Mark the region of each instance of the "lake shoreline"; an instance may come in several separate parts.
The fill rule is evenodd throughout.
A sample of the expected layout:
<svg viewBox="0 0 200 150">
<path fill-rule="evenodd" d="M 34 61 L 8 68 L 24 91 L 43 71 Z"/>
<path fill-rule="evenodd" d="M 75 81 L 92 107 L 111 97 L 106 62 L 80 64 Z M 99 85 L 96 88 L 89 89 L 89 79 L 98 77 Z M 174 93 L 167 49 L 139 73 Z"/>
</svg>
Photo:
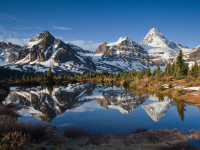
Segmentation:
<svg viewBox="0 0 200 150">
<path fill-rule="evenodd" d="M 200 82 L 196 79 L 193 81 L 189 83 L 185 82 L 186 77 L 180 80 L 174 80 L 173 76 L 169 76 L 167 81 L 160 81 L 156 78 L 147 77 L 140 80 L 141 83 L 139 85 L 132 87 L 131 83 L 125 83 L 128 81 L 124 80 L 120 80 L 105 78 L 103 81 L 103 83 L 109 83 L 121 85 L 129 88 L 130 90 L 135 89 L 140 89 L 153 93 L 159 93 L 165 95 L 169 97 L 185 103 L 189 105 L 200 107 L 200 90 L 194 90 L 190 89 L 191 86 L 198 87 L 200 88 Z M 84 79 L 64 81 L 55 81 L 53 84 L 58 85 L 63 85 L 71 83 L 102 83 L 102 79 L 94 78 L 90 78 L 88 79 Z M 53 83 L 51 83 L 47 81 L 40 81 L 32 82 L 28 81 L 29 82 L 10 82 L 9 81 L 8 86 L 16 86 L 43 85 L 47 85 L 51 84 Z M 173 87 L 169 88 L 169 87 L 169 83 L 171 83 Z"/>
</svg>

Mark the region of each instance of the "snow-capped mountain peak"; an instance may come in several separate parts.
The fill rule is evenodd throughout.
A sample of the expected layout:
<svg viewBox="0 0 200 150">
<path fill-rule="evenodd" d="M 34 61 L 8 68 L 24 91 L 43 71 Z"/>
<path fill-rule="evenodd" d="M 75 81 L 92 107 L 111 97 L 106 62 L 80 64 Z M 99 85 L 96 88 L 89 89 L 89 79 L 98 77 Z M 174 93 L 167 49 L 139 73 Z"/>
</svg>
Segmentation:
<svg viewBox="0 0 200 150">
<path fill-rule="evenodd" d="M 56 41 L 56 38 L 52 36 L 49 32 L 49 31 L 46 30 L 44 31 L 38 35 L 34 37 L 25 45 L 24 45 L 22 49 L 32 48 L 33 46 L 38 44 L 42 42 L 43 43 L 47 43 L 45 42 L 52 43 L 55 39 Z"/>
<path fill-rule="evenodd" d="M 145 38 L 149 36 L 157 36 L 163 39 L 165 39 L 164 35 L 156 28 L 152 28 L 148 33 Z"/>
<path fill-rule="evenodd" d="M 123 42 L 123 41 L 127 41 L 125 40 L 130 41 L 130 40 L 133 41 L 127 37 L 120 37 L 118 40 L 118 41 L 111 43 L 105 44 L 108 46 L 115 46 Z"/>
<path fill-rule="evenodd" d="M 140 42 L 140 45 L 144 45 L 155 46 L 161 46 L 165 47 L 169 46 L 167 44 L 168 41 L 160 31 L 156 28 L 152 28 L 147 34 L 144 39 Z"/>
<path fill-rule="evenodd" d="M 179 51 L 183 48 L 181 45 L 177 45 L 177 44 L 171 41 L 166 39 L 162 33 L 156 28 L 152 28 L 147 34 L 144 39 L 140 42 L 140 44 L 148 53 L 151 58 L 151 59 L 155 64 L 159 65 L 163 65 L 169 62 L 173 62 L 174 58 L 175 57 L 176 57 Z"/>
</svg>

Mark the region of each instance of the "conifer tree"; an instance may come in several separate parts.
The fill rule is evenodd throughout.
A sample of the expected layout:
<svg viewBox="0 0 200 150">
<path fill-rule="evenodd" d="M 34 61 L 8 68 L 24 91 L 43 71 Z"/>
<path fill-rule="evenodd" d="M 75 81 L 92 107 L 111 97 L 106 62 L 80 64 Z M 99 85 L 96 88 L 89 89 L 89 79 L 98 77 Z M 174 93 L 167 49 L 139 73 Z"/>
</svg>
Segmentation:
<svg viewBox="0 0 200 150">
<path fill-rule="evenodd" d="M 123 76 L 127 76 L 127 72 L 126 69 L 123 75 Z"/>
<path fill-rule="evenodd" d="M 56 80 L 57 79 L 56 74 L 53 79 Z"/>
<path fill-rule="evenodd" d="M 22 77 L 22 81 L 26 81 L 26 78 L 27 80 L 25 73 Z"/>
<path fill-rule="evenodd" d="M 199 70 L 199 67 L 196 61 L 195 62 L 195 63 L 193 67 L 192 68 L 192 73 L 195 77 L 196 76 Z"/>
<path fill-rule="evenodd" d="M 155 68 L 152 74 L 154 77 L 156 74 L 157 70 Z"/>
<path fill-rule="evenodd" d="M 68 78 L 69 81 L 71 79 L 71 75 L 69 73 Z M 83 74 L 84 76 L 85 79 L 85 74 Z"/>
<path fill-rule="evenodd" d="M 168 77 L 170 75 L 171 65 L 172 64 L 168 63 L 166 69 L 165 68 L 165 73 Z"/>
<path fill-rule="evenodd" d="M 182 74 L 179 66 L 177 66 L 177 68 L 176 75 L 174 75 L 178 78 L 180 78 L 180 77 Z"/>
<path fill-rule="evenodd" d="M 50 65 L 49 70 L 47 74 L 47 79 L 49 82 L 53 82 L 53 74 L 51 70 L 51 66 Z"/>
<path fill-rule="evenodd" d="M 137 76 L 140 80 L 143 76 L 143 73 L 142 72 L 138 72 L 137 75 Z"/>
<path fill-rule="evenodd" d="M 179 66 L 175 69 L 179 69 L 177 68 L 180 67 L 180 74 L 183 75 L 187 75 L 187 70 L 184 59 L 183 58 L 183 54 L 181 49 L 178 56 L 177 55 L 176 66 Z"/>
<path fill-rule="evenodd" d="M 90 72 L 88 72 L 87 75 L 87 79 L 90 78 Z"/>
<path fill-rule="evenodd" d="M 117 73 L 117 77 L 121 77 L 121 73 L 120 71 Z"/>
<path fill-rule="evenodd" d="M 175 64 L 173 63 L 170 70 L 170 74 L 172 74 L 173 76 L 175 68 Z"/>
<path fill-rule="evenodd" d="M 14 81 L 16 79 L 12 76 L 10 76 L 10 81 Z"/>
<path fill-rule="evenodd" d="M 104 75 L 102 75 L 101 82 L 104 82 Z"/>
<path fill-rule="evenodd" d="M 151 71 L 150 68 L 147 68 L 145 72 L 145 73 L 147 76 L 148 77 L 152 76 L 151 75 Z"/>
<path fill-rule="evenodd" d="M 64 81 L 67 81 L 68 79 L 67 75 L 64 76 Z"/>
<path fill-rule="evenodd" d="M 158 64 L 156 73 L 159 74 L 160 74 L 161 71 L 159 66 Z"/>
<path fill-rule="evenodd" d="M 145 76 L 145 72 L 144 67 L 141 72 L 142 77 L 144 74 Z"/>
<path fill-rule="evenodd" d="M 112 79 L 112 74 L 110 72 L 109 76 L 109 79 Z"/>
<path fill-rule="evenodd" d="M 28 74 L 27 79 L 29 82 L 30 80 L 30 76 Z"/>
<path fill-rule="evenodd" d="M 136 76 L 136 72 L 134 68 L 131 73 L 132 78 L 133 77 Z"/>
<path fill-rule="evenodd" d="M 43 80 L 46 81 L 47 80 L 46 75 L 43 75 Z"/>
</svg>

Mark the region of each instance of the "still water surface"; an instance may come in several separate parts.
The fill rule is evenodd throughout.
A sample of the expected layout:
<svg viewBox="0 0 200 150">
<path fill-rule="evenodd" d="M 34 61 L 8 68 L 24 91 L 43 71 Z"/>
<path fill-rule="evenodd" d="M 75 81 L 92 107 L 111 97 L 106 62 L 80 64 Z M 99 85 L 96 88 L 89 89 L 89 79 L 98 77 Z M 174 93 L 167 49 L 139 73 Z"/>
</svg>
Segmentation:
<svg viewBox="0 0 200 150">
<path fill-rule="evenodd" d="M 145 93 L 144 91 L 129 91 L 120 86 L 114 86 L 90 83 L 88 84 L 76 83 L 78 84 L 69 84 L 65 86 L 51 86 L 47 87 L 43 86 L 31 87 L 11 87 L 11 92 L 5 100 L 4 104 L 16 103 L 18 111 L 22 117 L 18 118 L 21 120 L 27 122 L 31 119 L 33 121 L 37 123 L 41 121 L 50 125 L 55 125 L 64 130 L 67 126 L 76 125 L 84 126 L 91 130 L 92 133 L 110 133 L 114 134 L 121 133 L 129 133 L 138 127 L 143 128 L 147 127 L 152 130 L 167 129 L 165 128 L 172 129 L 176 128 L 179 130 L 185 131 L 193 129 L 198 130 L 200 129 L 200 112 L 198 107 L 187 105 L 171 99 L 166 96 Z"/>
</svg>

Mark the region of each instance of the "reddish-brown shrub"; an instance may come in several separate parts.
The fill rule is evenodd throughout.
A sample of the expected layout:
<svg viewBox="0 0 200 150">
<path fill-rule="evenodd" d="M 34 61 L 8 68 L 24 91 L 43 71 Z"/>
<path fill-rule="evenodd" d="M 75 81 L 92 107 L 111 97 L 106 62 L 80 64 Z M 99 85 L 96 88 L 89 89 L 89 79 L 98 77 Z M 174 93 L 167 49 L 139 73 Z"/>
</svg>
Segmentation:
<svg viewBox="0 0 200 150">
<path fill-rule="evenodd" d="M 69 126 L 71 127 L 67 127 L 64 131 L 64 134 L 66 137 L 73 138 L 85 136 L 90 137 L 91 135 L 91 134 L 90 130 L 86 129 L 83 125 L 82 127 L 76 126 Z"/>
<path fill-rule="evenodd" d="M 46 136 L 46 130 L 47 126 L 43 123 L 42 122 L 38 124 L 37 124 L 31 121 L 28 121 L 30 122 L 26 125 L 25 126 L 23 122 L 18 124 L 20 125 L 21 123 L 23 128 L 21 129 L 24 130 L 24 133 L 29 134 L 31 139 L 35 141 L 39 141 L 44 139 Z"/>
<path fill-rule="evenodd" d="M 178 145 L 171 145 L 164 147 L 162 147 L 162 150 L 189 150 L 187 149 L 199 150 L 199 148 L 193 145 L 188 144 L 182 145 L 176 144 Z"/>
<path fill-rule="evenodd" d="M 148 128 L 138 128 L 131 132 L 132 134 L 136 134 L 144 132 L 147 132 Z"/>
<path fill-rule="evenodd" d="M 148 138 L 151 142 L 155 142 L 159 141 L 159 137 L 158 139 L 157 134 L 156 132 L 148 132 L 147 136 L 148 134 Z"/>
<path fill-rule="evenodd" d="M 10 108 L 5 108 L 1 110 L 0 111 L 0 115 L 5 115 L 13 117 L 19 117 L 20 116 L 19 113 Z"/>
<path fill-rule="evenodd" d="M 21 133 L 23 132 L 19 132 L 15 131 L 16 132 L 6 133 L 2 134 L 3 138 L 0 141 L 0 149 L 11 150 L 20 150 L 26 147 L 28 142 L 29 142 L 29 136 L 24 134 Z"/>
<path fill-rule="evenodd" d="M 95 135 L 90 137 L 90 142 L 96 145 L 98 145 L 108 142 L 109 138 L 110 140 L 110 135 L 108 134 L 102 134 L 104 135 L 100 134 Z"/>
<path fill-rule="evenodd" d="M 160 130 L 159 131 L 159 132 L 164 133 L 170 135 L 171 135 L 175 132 L 172 130 L 166 129 L 162 129 Z"/>
<path fill-rule="evenodd" d="M 0 120 L 0 138 L 3 138 L 2 133 L 5 134 L 14 132 L 18 131 L 16 132 L 22 132 L 22 134 L 29 135 L 31 139 L 31 140 L 36 141 L 43 140 L 45 138 L 46 134 L 46 130 L 47 126 L 42 123 L 38 124 L 35 124 L 32 122 L 31 121 L 27 124 L 23 122 L 16 122 L 16 121 L 12 119 L 9 119 L 5 120 Z"/>
</svg>

